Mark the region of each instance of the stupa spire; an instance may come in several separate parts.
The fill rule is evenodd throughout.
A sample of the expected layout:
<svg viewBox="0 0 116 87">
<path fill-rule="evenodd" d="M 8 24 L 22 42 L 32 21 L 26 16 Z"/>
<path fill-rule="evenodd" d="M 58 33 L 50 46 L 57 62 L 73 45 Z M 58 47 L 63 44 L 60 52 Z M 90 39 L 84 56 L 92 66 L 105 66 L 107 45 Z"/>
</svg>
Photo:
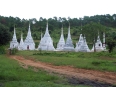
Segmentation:
<svg viewBox="0 0 116 87">
<path fill-rule="evenodd" d="M 68 38 L 71 38 L 70 31 L 70 24 L 69 22 L 68 34 Z"/>
<path fill-rule="evenodd" d="M 29 24 L 29 32 L 30 30 L 30 22 Z"/>
<path fill-rule="evenodd" d="M 30 24 L 30 21 L 29 23 L 28 34 L 28 36 L 31 36 Z"/>
<path fill-rule="evenodd" d="M 16 34 L 15 25 L 14 28 L 14 32 L 12 40 L 16 40 L 17 42 Z"/>
<path fill-rule="evenodd" d="M 63 25 L 62 23 L 61 34 L 62 36 L 63 34 Z"/>
<path fill-rule="evenodd" d="M 48 21 L 47 21 L 45 34 L 44 36 L 45 36 L 49 37 L 50 35 L 49 34 L 48 25 Z"/>
<path fill-rule="evenodd" d="M 21 33 L 21 42 L 23 42 L 23 33 Z"/>
<path fill-rule="evenodd" d="M 30 21 L 29 23 L 29 29 L 30 27 Z"/>
<path fill-rule="evenodd" d="M 105 43 L 105 33 L 103 33 L 103 43 Z"/>
<path fill-rule="evenodd" d="M 48 21 L 47 19 L 46 31 L 48 31 Z"/>
<path fill-rule="evenodd" d="M 106 50 L 105 39 L 105 33 L 103 33 L 103 46 L 104 50 Z"/>
<path fill-rule="evenodd" d="M 96 39 L 100 40 L 99 30 L 98 32 L 98 38 Z"/>
</svg>

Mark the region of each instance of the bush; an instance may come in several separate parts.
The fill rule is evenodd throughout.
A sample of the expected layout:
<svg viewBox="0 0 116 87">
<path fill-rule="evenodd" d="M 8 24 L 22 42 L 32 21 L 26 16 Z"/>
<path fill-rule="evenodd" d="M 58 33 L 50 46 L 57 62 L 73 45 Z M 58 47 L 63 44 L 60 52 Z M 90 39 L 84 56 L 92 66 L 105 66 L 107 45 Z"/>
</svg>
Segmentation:
<svg viewBox="0 0 116 87">
<path fill-rule="evenodd" d="M 13 55 L 17 53 L 19 51 L 15 48 L 11 49 L 10 50 L 10 54 Z"/>
<path fill-rule="evenodd" d="M 10 41 L 11 37 L 9 30 L 9 28 L 0 23 L 0 45 L 5 45 L 6 44 Z"/>
<path fill-rule="evenodd" d="M 0 46 L 0 54 L 5 54 L 6 52 L 4 47 L 2 46 Z"/>
</svg>

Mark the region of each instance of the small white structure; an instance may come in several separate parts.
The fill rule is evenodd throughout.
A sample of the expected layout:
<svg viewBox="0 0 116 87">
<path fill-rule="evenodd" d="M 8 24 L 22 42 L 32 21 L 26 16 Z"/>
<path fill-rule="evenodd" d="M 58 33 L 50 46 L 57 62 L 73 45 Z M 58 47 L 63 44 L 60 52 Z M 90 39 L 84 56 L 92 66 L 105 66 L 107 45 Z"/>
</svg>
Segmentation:
<svg viewBox="0 0 116 87">
<path fill-rule="evenodd" d="M 18 50 L 24 50 L 24 46 L 23 37 L 21 33 L 21 38 L 18 48 Z"/>
<path fill-rule="evenodd" d="M 103 44 L 102 44 L 104 51 L 106 50 L 106 46 L 105 39 L 105 33 L 103 33 Z"/>
<path fill-rule="evenodd" d="M 83 41 L 83 37 L 81 33 L 79 39 L 79 40 L 76 44 L 75 51 L 78 52 L 80 51 L 80 47 L 83 43 L 84 39 Z"/>
<path fill-rule="evenodd" d="M 80 46 L 79 51 L 82 52 L 90 52 L 90 50 L 87 44 L 85 36 L 82 43 Z"/>
<path fill-rule="evenodd" d="M 18 48 L 19 43 L 17 41 L 15 29 L 15 26 L 14 28 L 14 32 L 12 40 L 10 43 L 10 49 L 16 48 L 17 50 Z"/>
<path fill-rule="evenodd" d="M 56 51 L 63 51 L 65 43 L 63 32 L 63 26 L 61 29 L 61 34 L 60 39 L 57 45 Z"/>
<path fill-rule="evenodd" d="M 78 52 L 90 52 L 90 50 L 87 44 L 86 39 L 86 38 L 81 35 L 83 34 L 80 34 L 79 40 L 76 44 L 75 51 Z"/>
<path fill-rule="evenodd" d="M 53 45 L 53 41 L 51 37 L 50 36 L 48 29 L 48 23 L 47 21 L 46 30 L 44 36 L 41 38 L 40 43 L 38 47 L 38 50 L 53 51 L 55 51 L 55 49 Z"/>
<path fill-rule="evenodd" d="M 63 51 L 74 51 L 74 45 L 73 45 L 70 33 L 70 23 L 69 25 L 68 32 L 68 36 L 65 44 L 64 47 Z"/>
<path fill-rule="evenodd" d="M 29 25 L 27 36 L 25 40 L 24 41 L 24 48 L 23 46 L 24 50 L 35 50 L 35 44 L 31 35 L 30 24 Z"/>
<path fill-rule="evenodd" d="M 100 39 L 99 35 L 98 33 L 97 42 L 95 44 L 95 49 L 93 45 L 93 47 L 91 51 L 92 53 L 93 51 L 94 53 L 94 48 L 97 53 L 98 52 L 105 50 L 104 49 L 102 46 L 102 43 Z"/>
</svg>

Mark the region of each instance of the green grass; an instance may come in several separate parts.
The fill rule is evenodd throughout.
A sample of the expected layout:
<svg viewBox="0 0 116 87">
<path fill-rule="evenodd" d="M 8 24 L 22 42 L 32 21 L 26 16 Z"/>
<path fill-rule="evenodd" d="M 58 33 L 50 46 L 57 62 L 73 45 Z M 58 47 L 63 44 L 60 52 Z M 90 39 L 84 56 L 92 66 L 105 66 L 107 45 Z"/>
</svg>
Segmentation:
<svg viewBox="0 0 116 87">
<path fill-rule="evenodd" d="M 38 69 L 37 68 L 35 72 L 34 69 L 34 67 L 29 67 L 26 69 L 22 68 L 17 61 L 14 60 L 9 58 L 4 55 L 0 55 L 0 87 L 87 87 L 89 86 L 77 85 L 79 86 L 74 86 L 67 83 L 66 79 L 65 79 L 61 77 L 55 76 L 57 75 L 52 75 L 42 70 Z"/>
<path fill-rule="evenodd" d="M 91 69 L 103 71 L 109 71 L 116 72 L 116 52 L 112 53 L 104 52 L 88 53 L 83 53 L 77 52 L 79 53 L 73 52 L 47 52 L 43 51 L 45 52 L 41 51 L 43 52 L 35 51 L 21 51 L 16 54 L 18 55 L 22 55 L 26 57 L 24 58 L 32 58 L 36 60 L 37 62 L 37 60 L 45 62 L 51 63 L 55 65 L 65 65 L 72 66 L 80 68 Z"/>
</svg>

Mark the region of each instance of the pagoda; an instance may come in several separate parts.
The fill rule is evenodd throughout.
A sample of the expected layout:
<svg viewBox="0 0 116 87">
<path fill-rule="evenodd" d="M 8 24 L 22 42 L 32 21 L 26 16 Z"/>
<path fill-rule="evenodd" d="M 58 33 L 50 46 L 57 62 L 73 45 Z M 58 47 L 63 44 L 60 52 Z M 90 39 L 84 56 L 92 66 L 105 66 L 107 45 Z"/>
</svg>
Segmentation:
<svg viewBox="0 0 116 87">
<path fill-rule="evenodd" d="M 44 36 L 42 37 L 41 38 L 40 42 L 38 46 L 38 50 L 52 51 L 55 51 L 55 49 L 53 45 L 53 41 L 51 37 L 50 36 L 48 29 L 48 23 L 47 21 L 46 30 Z"/>
<path fill-rule="evenodd" d="M 64 46 L 64 49 L 62 50 L 67 51 L 74 51 L 74 46 L 72 42 L 70 31 L 70 23 L 69 25 L 68 32 L 68 36 L 66 42 Z"/>
<path fill-rule="evenodd" d="M 16 48 L 17 50 L 18 48 L 19 43 L 17 41 L 15 29 L 15 26 L 14 28 L 14 32 L 12 40 L 10 43 L 10 49 Z"/>
<path fill-rule="evenodd" d="M 59 51 L 63 51 L 65 43 L 63 32 L 63 25 L 61 29 L 61 34 L 59 42 L 58 42 L 56 50 Z"/>
<path fill-rule="evenodd" d="M 24 41 L 24 50 L 35 50 L 35 44 L 31 35 L 30 24 L 29 25 L 27 36 L 25 40 Z"/>
<path fill-rule="evenodd" d="M 94 47 L 94 44 L 92 49 L 91 52 L 95 52 L 94 51 L 94 48 L 95 50 L 97 52 L 103 51 L 105 49 L 102 47 L 102 43 L 99 36 L 99 32 L 98 35 L 97 40 L 95 44 L 95 48 Z"/>
<path fill-rule="evenodd" d="M 23 50 L 24 48 L 24 46 L 23 37 L 21 33 L 21 38 L 18 48 L 18 50 Z"/>
<path fill-rule="evenodd" d="M 78 52 L 79 51 L 82 44 L 84 40 L 83 41 L 83 37 L 81 33 L 79 39 L 79 40 L 76 44 L 75 51 Z"/>
<path fill-rule="evenodd" d="M 90 50 L 87 44 L 85 36 L 83 40 L 83 41 L 80 46 L 79 51 L 80 52 L 90 52 Z"/>
</svg>

